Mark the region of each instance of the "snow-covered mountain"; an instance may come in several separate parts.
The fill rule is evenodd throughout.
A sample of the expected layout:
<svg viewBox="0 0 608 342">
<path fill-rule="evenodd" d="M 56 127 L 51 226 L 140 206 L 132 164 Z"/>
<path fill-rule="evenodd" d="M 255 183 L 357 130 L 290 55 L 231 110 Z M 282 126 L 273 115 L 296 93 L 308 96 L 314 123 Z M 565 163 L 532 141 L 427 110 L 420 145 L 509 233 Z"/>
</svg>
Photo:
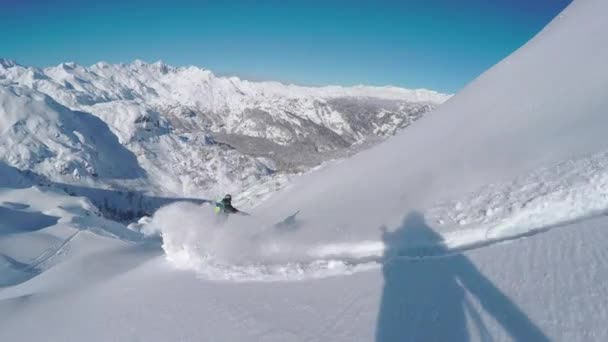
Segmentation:
<svg viewBox="0 0 608 342">
<path fill-rule="evenodd" d="M 33 187 L 29 177 L 3 161 L 0 166 L 0 341 L 95 341 L 121 340 L 178 341 L 608 341 L 608 248 L 608 141 L 605 135 L 608 80 L 608 24 L 605 19 L 608 3 L 603 0 L 576 0 L 531 41 L 474 81 L 437 111 L 382 144 L 299 178 L 252 211 L 252 216 L 234 216 L 223 222 L 208 206 L 189 203 L 172 203 L 130 229 L 106 219 L 85 197 L 69 196 L 51 187 Z M 59 107 L 53 115 L 70 127 L 78 127 L 79 121 Z M 84 133 L 59 142 L 76 148 L 92 137 Z M 97 178 L 121 172 L 99 168 Z M 83 146 L 73 165 L 90 151 Z M 35 133 L 36 120 L 24 122 Z M 36 147 L 35 138 L 26 141 Z"/>
<path fill-rule="evenodd" d="M 233 77 L 216 77 L 209 71 L 194 67 L 172 67 L 162 63 L 147 64 L 138 60 L 130 64 L 99 63 L 87 68 L 71 62 L 43 69 L 21 66 L 11 60 L 0 60 L 0 86 L 2 101 L 4 143 L 0 147 L 10 152 L 2 155 L 2 160 L 22 170 L 29 170 L 56 182 L 177 196 L 212 197 L 224 192 L 237 192 L 260 183 L 281 183 L 291 174 L 305 171 L 327 160 L 345 157 L 393 134 L 447 99 L 447 95 L 425 90 L 409 90 L 392 87 L 302 87 L 271 82 L 251 82 Z M 16 142 L 22 143 L 17 150 L 13 147 Z M 121 151 L 115 156 L 107 151 Z"/>
</svg>

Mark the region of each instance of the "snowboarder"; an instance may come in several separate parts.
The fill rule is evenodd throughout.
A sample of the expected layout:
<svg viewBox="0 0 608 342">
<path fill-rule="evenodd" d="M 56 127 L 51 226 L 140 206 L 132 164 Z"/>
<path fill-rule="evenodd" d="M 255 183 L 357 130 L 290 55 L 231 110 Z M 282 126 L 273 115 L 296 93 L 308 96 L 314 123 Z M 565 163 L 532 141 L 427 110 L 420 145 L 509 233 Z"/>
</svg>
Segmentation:
<svg viewBox="0 0 608 342">
<path fill-rule="evenodd" d="M 231 203 L 232 197 L 230 194 L 226 194 L 222 200 L 216 202 L 215 209 L 214 209 L 216 213 L 228 215 L 229 214 L 242 213 L 242 212 L 235 208 Z"/>
</svg>

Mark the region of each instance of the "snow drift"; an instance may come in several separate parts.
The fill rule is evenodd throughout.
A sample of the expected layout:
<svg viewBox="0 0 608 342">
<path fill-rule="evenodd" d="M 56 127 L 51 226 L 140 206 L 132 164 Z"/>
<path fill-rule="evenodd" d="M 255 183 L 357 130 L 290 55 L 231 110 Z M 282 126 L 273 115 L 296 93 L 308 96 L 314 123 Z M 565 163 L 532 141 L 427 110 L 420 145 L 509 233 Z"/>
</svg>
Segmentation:
<svg viewBox="0 0 608 342">
<path fill-rule="evenodd" d="M 295 233 L 298 223 L 295 219 L 296 214 L 276 223 L 249 216 L 232 215 L 228 217 L 214 213 L 210 205 L 199 205 L 181 202 L 167 206 L 156 212 L 152 219 L 141 226 L 141 232 L 148 236 L 159 235 L 162 239 L 162 246 L 168 259 L 177 267 L 181 269 L 193 270 L 207 279 L 226 279 L 242 281 L 296 280 L 306 278 L 317 278 L 348 273 L 373 267 L 364 260 L 359 261 L 353 258 L 352 250 L 347 253 L 336 252 L 334 246 L 312 246 L 301 243 Z"/>
</svg>

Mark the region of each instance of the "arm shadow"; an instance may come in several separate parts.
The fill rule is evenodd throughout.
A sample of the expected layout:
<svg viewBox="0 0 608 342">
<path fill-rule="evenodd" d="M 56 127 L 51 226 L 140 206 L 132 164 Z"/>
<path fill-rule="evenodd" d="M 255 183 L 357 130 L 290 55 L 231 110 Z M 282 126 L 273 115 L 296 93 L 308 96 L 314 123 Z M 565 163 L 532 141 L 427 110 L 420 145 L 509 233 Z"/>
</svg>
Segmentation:
<svg viewBox="0 0 608 342">
<path fill-rule="evenodd" d="M 383 268 L 384 284 L 376 325 L 376 342 L 403 341 L 467 341 L 474 340 L 493 341 L 492 331 L 485 323 L 483 318 L 490 316 L 514 341 L 549 341 L 549 339 L 508 296 L 503 293 L 463 254 L 453 254 L 445 245 L 441 236 L 427 224 L 422 213 L 412 212 L 406 216 L 402 224 L 397 229 L 390 231 L 383 229 L 383 238 L 386 248 Z M 470 302 L 470 298 L 475 298 L 487 315 L 481 315 Z"/>
</svg>

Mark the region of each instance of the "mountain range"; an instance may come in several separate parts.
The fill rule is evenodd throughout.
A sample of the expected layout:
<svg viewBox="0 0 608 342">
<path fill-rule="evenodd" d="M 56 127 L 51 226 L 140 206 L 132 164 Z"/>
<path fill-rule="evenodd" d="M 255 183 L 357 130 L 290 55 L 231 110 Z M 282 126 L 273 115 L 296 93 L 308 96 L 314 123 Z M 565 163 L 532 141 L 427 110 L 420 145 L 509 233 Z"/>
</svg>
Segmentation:
<svg viewBox="0 0 608 342">
<path fill-rule="evenodd" d="M 424 89 L 412 90 L 393 87 L 340 86 L 304 87 L 273 82 L 253 82 L 233 77 L 217 77 L 210 71 L 195 67 L 172 67 L 160 61 L 149 65 L 139 59 L 129 64 L 112 64 L 101 62 L 86 68 L 73 62 L 43 69 L 23 66 L 11 60 L 0 59 L 0 152 L 0 160 L 20 170 L 26 170 L 50 182 L 70 185 L 68 192 L 91 197 L 101 207 L 118 207 L 117 200 L 105 191 L 83 191 L 82 188 L 110 190 L 136 198 L 133 209 L 143 209 L 141 194 L 175 197 L 212 198 L 226 192 L 243 193 L 240 200 L 254 206 L 257 196 L 254 189 L 261 184 L 276 184 L 270 188 L 279 189 L 290 178 L 330 160 L 341 159 L 395 134 L 448 99 L 447 95 Z M 125 201 L 118 201 L 124 210 Z"/>
</svg>

